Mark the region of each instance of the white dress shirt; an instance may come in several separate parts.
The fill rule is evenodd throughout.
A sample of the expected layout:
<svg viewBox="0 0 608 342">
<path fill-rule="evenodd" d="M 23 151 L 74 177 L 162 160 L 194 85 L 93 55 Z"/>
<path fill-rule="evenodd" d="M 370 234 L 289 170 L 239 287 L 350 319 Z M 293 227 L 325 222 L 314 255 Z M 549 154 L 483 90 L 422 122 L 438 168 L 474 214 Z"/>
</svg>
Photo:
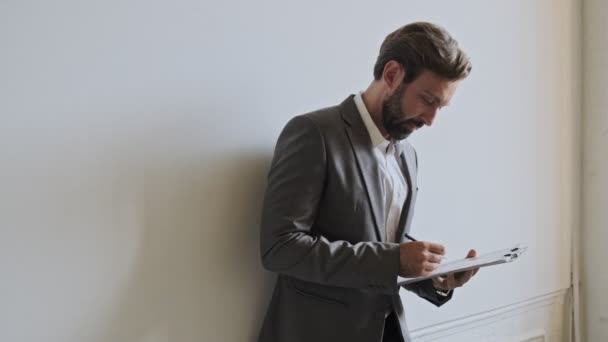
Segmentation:
<svg viewBox="0 0 608 342">
<path fill-rule="evenodd" d="M 386 241 L 395 243 L 399 242 L 396 235 L 403 205 L 408 193 L 408 186 L 398 162 L 399 156 L 395 145 L 400 142 L 390 141 L 384 138 L 373 121 L 368 111 L 362 98 L 362 94 L 360 93 L 354 96 L 355 103 L 369 134 L 374 150 L 374 154 L 378 162 L 382 183 L 383 196 L 385 200 L 384 206 L 385 210 L 384 217 L 385 221 Z"/>
</svg>

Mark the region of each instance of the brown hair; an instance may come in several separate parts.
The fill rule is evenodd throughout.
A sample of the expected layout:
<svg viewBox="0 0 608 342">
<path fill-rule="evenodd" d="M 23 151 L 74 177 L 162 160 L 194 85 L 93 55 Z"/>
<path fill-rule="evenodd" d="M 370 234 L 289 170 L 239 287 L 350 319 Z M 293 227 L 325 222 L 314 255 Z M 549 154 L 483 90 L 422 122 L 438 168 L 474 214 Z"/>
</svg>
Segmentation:
<svg viewBox="0 0 608 342">
<path fill-rule="evenodd" d="M 470 72 L 472 67 L 469 58 L 445 29 L 431 23 L 423 22 L 417 22 L 406 25 L 391 33 L 387 36 L 381 46 L 378 58 L 374 67 L 374 80 L 380 80 L 385 66 L 389 61 L 393 60 L 399 63 L 405 68 L 406 76 L 404 82 L 409 83 L 416 79 L 422 70 L 427 69 L 444 78 L 450 80 L 460 80 L 466 78 Z"/>
</svg>

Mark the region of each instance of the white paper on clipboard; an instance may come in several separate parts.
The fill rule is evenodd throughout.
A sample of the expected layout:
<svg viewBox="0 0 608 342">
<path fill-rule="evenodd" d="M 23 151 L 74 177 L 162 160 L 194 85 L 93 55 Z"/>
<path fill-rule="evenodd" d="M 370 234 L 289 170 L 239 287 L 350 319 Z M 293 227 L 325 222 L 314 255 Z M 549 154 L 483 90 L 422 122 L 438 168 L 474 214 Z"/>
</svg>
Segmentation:
<svg viewBox="0 0 608 342">
<path fill-rule="evenodd" d="M 480 267 L 484 267 L 511 262 L 517 259 L 526 251 L 527 247 L 521 247 L 517 245 L 513 247 L 491 252 L 472 258 L 461 259 L 452 261 L 444 262 L 434 271 L 430 274 L 426 276 L 410 278 L 398 277 L 398 284 L 403 285 L 445 275 L 451 273 L 464 271 Z"/>
</svg>

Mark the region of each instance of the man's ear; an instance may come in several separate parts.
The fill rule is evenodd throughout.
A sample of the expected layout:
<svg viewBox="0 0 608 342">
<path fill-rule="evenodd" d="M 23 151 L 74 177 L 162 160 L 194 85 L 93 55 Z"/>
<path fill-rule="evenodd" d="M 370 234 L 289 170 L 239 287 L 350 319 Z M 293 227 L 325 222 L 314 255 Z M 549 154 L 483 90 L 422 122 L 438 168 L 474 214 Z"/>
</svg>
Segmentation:
<svg viewBox="0 0 608 342">
<path fill-rule="evenodd" d="M 392 60 L 385 64 L 382 76 L 384 84 L 388 89 L 389 94 L 392 95 L 395 91 L 400 85 L 403 81 L 405 76 L 405 71 L 401 64 L 393 60 Z"/>
</svg>

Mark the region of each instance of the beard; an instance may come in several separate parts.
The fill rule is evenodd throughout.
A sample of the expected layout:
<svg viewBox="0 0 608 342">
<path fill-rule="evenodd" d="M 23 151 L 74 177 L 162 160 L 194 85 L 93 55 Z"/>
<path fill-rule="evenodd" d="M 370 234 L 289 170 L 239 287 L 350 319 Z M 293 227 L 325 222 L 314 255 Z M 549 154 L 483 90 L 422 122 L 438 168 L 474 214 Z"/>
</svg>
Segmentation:
<svg viewBox="0 0 608 342">
<path fill-rule="evenodd" d="M 407 119 L 408 115 L 401 110 L 402 99 L 405 92 L 406 86 L 402 83 L 397 90 L 389 97 L 383 101 L 382 108 L 382 119 L 384 127 L 389 135 L 391 140 L 402 140 L 408 138 L 413 132 L 415 130 L 423 126 L 425 124 L 418 119 L 412 119 L 414 118 Z"/>
</svg>

